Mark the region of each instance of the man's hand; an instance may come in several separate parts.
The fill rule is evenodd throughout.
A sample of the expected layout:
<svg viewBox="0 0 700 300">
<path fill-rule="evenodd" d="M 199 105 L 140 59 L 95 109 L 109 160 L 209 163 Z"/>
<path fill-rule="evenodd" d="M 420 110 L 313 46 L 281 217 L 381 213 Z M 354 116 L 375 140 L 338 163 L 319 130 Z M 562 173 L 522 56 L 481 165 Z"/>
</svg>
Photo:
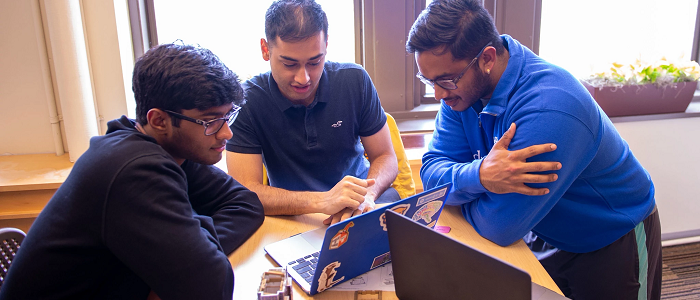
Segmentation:
<svg viewBox="0 0 700 300">
<path fill-rule="evenodd" d="M 557 162 L 526 162 L 526 159 L 539 154 L 553 151 L 557 148 L 555 144 L 546 144 L 534 145 L 520 150 L 512 151 L 508 151 L 508 147 L 515 133 L 516 127 L 514 122 L 484 159 L 480 168 L 480 179 L 481 183 L 488 191 L 499 194 L 510 193 L 517 193 L 536 196 L 548 194 L 550 189 L 544 188 L 532 188 L 525 185 L 525 183 L 543 183 L 556 181 L 558 177 L 556 174 L 531 174 L 534 172 L 541 172 L 561 169 L 561 163 Z"/>
<path fill-rule="evenodd" d="M 351 217 L 362 213 L 365 208 L 359 209 L 361 204 L 365 202 L 365 197 L 367 193 L 367 188 L 375 184 L 375 179 L 364 180 L 351 176 L 345 176 L 342 180 L 335 185 L 330 191 L 324 193 L 319 203 L 315 204 L 321 209 L 318 211 L 331 215 L 331 216 L 322 222 L 327 225 L 336 223 Z"/>
<path fill-rule="evenodd" d="M 375 205 L 374 201 L 370 200 L 369 198 L 365 198 L 365 201 L 356 209 L 346 208 L 339 212 L 330 216 L 322 222 L 325 225 L 331 225 L 355 216 L 375 209 Z"/>
</svg>

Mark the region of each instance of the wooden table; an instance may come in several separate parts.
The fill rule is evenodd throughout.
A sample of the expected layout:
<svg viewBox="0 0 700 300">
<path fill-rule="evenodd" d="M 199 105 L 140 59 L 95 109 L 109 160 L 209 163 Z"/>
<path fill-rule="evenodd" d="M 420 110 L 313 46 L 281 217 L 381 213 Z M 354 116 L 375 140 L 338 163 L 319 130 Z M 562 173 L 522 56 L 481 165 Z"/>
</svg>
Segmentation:
<svg viewBox="0 0 700 300">
<path fill-rule="evenodd" d="M 0 156 L 0 227 L 15 227 L 27 232 L 32 223 L 58 188 L 68 176 L 73 166 L 69 159 L 69 155 L 56 156 L 55 154 L 32 154 L 28 155 L 14 155 Z"/>
<path fill-rule="evenodd" d="M 264 246 L 296 234 L 320 227 L 326 216 L 321 214 L 312 214 L 297 216 L 267 216 L 261 228 L 245 243 L 228 257 L 234 269 L 235 278 L 234 299 L 257 299 L 256 295 L 262 273 L 270 268 L 277 266 L 271 258 L 264 252 Z M 481 237 L 462 216 L 459 207 L 446 206 L 440 217 L 438 225 L 449 226 L 453 229 L 447 235 L 464 243 L 502 259 L 528 272 L 534 282 L 561 294 L 559 289 L 522 240 L 507 247 L 501 247 Z M 310 298 L 296 283 L 293 283 L 294 299 L 354 299 L 354 292 L 329 290 Z M 382 292 L 382 299 L 397 299 L 394 292 Z"/>
</svg>

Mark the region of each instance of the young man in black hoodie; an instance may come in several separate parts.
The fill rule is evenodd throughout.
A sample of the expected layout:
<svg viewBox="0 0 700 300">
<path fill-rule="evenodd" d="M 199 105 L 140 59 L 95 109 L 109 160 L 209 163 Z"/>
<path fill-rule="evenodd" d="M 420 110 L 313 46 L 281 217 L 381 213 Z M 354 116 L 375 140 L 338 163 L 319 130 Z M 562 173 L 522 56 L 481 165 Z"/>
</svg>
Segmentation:
<svg viewBox="0 0 700 300">
<path fill-rule="evenodd" d="M 92 138 L 89 149 L 77 160 L 70 175 L 34 222 L 0 290 L 0 299 L 143 299 L 156 296 L 162 299 L 231 299 L 234 285 L 233 270 L 226 256 L 244 242 L 263 223 L 264 213 L 258 197 L 212 164 L 220 160 L 227 140 L 232 136 L 229 126 L 234 120 L 243 101 L 243 91 L 236 76 L 210 50 L 184 45 L 167 44 L 152 48 L 136 63 L 133 76 L 133 88 L 137 105 L 137 120 L 131 120 L 124 116 L 108 123 L 107 135 Z"/>
</svg>

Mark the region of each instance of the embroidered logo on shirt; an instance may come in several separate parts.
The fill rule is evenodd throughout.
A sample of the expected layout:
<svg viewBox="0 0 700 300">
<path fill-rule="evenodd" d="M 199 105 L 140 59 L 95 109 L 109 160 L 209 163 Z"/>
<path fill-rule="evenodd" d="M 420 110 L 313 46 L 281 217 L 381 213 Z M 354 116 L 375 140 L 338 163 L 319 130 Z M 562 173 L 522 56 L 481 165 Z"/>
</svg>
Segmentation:
<svg viewBox="0 0 700 300">
<path fill-rule="evenodd" d="M 480 159 L 482 158 L 480 154 L 480 150 L 477 150 L 477 154 L 474 154 L 473 156 L 474 160 Z"/>
<path fill-rule="evenodd" d="M 494 138 L 494 146 L 497 142 L 498 144 L 499 138 L 498 137 L 494 136 L 493 140 Z"/>
<path fill-rule="evenodd" d="M 335 128 L 336 128 L 341 126 L 343 121 L 340 120 L 338 121 L 334 124 L 330 125 Z"/>
</svg>

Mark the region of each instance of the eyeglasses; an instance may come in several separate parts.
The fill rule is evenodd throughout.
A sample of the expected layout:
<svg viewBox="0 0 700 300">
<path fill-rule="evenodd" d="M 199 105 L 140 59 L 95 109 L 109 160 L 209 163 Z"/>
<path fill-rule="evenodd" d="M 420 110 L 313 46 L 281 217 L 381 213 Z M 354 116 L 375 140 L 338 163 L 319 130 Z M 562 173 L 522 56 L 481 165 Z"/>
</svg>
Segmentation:
<svg viewBox="0 0 700 300">
<path fill-rule="evenodd" d="M 163 110 L 173 116 L 184 120 L 199 124 L 204 126 L 204 132 L 205 136 L 208 136 L 216 134 L 222 128 L 224 124 L 228 124 L 230 127 L 234 122 L 241 108 L 241 107 L 234 105 L 233 109 L 224 117 L 206 121 L 189 117 L 169 110 Z"/>
<path fill-rule="evenodd" d="M 475 63 L 486 48 L 493 44 L 490 42 L 485 46 L 484 46 L 474 59 L 462 70 L 458 76 L 452 79 L 431 80 L 425 77 L 419 72 L 416 76 L 423 83 L 429 86 L 434 88 L 436 84 L 442 88 L 448 90 L 453 90 L 457 89 L 457 83 L 470 67 Z"/>
</svg>

